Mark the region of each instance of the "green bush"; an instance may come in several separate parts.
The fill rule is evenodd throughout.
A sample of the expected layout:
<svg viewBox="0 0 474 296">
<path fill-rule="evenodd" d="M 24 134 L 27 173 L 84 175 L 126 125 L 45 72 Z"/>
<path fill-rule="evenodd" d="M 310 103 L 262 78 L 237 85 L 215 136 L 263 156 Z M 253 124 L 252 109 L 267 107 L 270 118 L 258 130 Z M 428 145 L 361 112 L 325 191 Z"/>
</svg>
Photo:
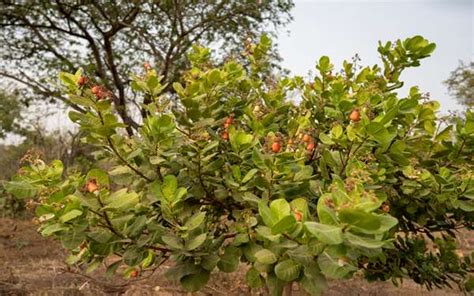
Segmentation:
<svg viewBox="0 0 474 296">
<path fill-rule="evenodd" d="M 59 158 L 63 162 L 64 166 L 72 170 L 78 170 L 86 172 L 90 168 L 94 158 L 90 155 L 93 150 L 89 145 L 77 142 L 75 138 L 79 138 L 80 134 L 69 134 L 65 135 L 57 134 L 49 134 L 42 129 L 34 131 L 25 129 L 24 134 L 25 139 L 22 143 L 7 145 L 0 145 L 0 183 L 0 216 L 7 217 L 25 218 L 31 215 L 26 211 L 26 204 L 24 199 L 17 199 L 10 193 L 6 192 L 1 185 L 15 175 L 20 167 L 24 164 L 39 158 L 46 162 Z"/>
<path fill-rule="evenodd" d="M 196 291 L 206 285 L 212 271 L 234 272 L 242 262 L 250 267 L 244 279 L 251 288 L 268 287 L 272 294 L 281 294 L 283 287 L 296 280 L 307 293 L 318 295 L 325 288 L 326 278 L 347 279 L 360 270 L 369 280 L 410 278 L 429 287 L 449 285 L 453 281 L 462 284 L 472 270 L 471 257 L 458 258 L 451 237 L 459 227 L 472 227 L 474 204 L 473 160 L 474 140 L 474 113 L 468 111 L 465 119 L 457 119 L 456 125 L 443 125 L 437 121 L 438 103 L 425 98 L 414 86 L 406 97 L 400 99 L 395 91 L 404 84 L 398 79 L 405 68 L 417 66 L 436 46 L 419 36 L 379 45 L 383 65 L 357 69 L 352 63 L 344 62 L 342 72 L 336 72 L 328 57 L 322 57 L 316 67 L 318 74 L 311 80 L 272 76 L 266 55 L 272 44 L 264 35 L 258 44 L 247 48 L 245 64 L 231 60 L 215 67 L 208 49 L 195 46 L 190 56 L 193 65 L 174 86 L 174 92 L 165 94 L 157 72 L 148 68 L 145 74 L 133 77 L 132 89 L 147 96 L 147 115 L 137 136 L 128 137 L 112 109 L 108 90 L 84 81 L 81 70 L 74 74 L 61 73 L 60 77 L 71 101 L 88 109 L 86 114 L 70 111 L 70 117 L 87 135 L 83 140 L 97 147 L 95 154 L 99 165 L 85 174 L 64 174 L 60 160 L 47 164 L 36 158 L 4 187 L 19 198 L 36 198 L 40 204 L 36 209 L 41 234 L 58 238 L 71 253 L 68 263 L 86 263 L 92 271 L 111 255 L 120 257 L 108 266 L 107 273 L 113 273 L 122 265 L 125 277 L 134 277 L 170 259 L 176 263 L 167 273 L 187 290 Z"/>
</svg>

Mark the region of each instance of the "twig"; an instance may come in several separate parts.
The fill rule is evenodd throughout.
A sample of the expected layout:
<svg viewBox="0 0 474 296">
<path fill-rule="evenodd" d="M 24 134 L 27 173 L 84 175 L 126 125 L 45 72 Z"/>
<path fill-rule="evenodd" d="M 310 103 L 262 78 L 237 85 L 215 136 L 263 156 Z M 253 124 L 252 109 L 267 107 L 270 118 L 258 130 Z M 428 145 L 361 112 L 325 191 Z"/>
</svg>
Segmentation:
<svg viewBox="0 0 474 296">
<path fill-rule="evenodd" d="M 106 211 L 107 210 L 103 210 L 103 217 L 105 220 L 110 231 L 116 235 L 122 238 L 124 237 L 124 236 L 114 229 L 114 228 L 110 220 Z M 99 196 L 97 196 L 97 199 L 102 208 L 104 207 L 104 205 Z"/>
<path fill-rule="evenodd" d="M 143 174 L 143 173 L 133 166 L 126 160 L 122 157 L 114 145 L 109 135 L 106 138 L 109 145 L 109 146 L 117 157 L 128 167 L 138 175 L 143 178 L 149 182 L 150 182 L 154 181 Z M 97 113 L 101 121 L 102 125 L 104 125 L 104 121 L 102 115 L 100 111 L 97 111 Z"/>
<path fill-rule="evenodd" d="M 135 172 L 135 173 L 149 182 L 150 182 L 154 181 L 143 174 L 143 173 L 133 166 L 126 160 L 122 157 L 113 144 L 110 138 L 111 137 L 107 137 L 107 140 L 110 147 L 118 158 L 128 167 Z"/>
</svg>

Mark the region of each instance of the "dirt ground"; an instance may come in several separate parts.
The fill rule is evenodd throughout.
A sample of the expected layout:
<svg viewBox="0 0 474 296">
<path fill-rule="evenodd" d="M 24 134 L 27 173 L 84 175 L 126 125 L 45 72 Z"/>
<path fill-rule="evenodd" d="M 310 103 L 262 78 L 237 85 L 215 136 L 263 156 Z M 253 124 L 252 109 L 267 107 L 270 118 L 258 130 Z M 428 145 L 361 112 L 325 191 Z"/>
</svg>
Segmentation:
<svg viewBox="0 0 474 296">
<path fill-rule="evenodd" d="M 161 295 L 165 296 L 180 295 L 261 295 L 260 292 L 250 291 L 243 282 L 243 270 L 240 275 L 217 273 L 213 274 L 209 283 L 201 292 L 192 294 L 185 292 L 164 277 L 166 265 L 151 275 L 140 279 L 128 281 L 118 276 L 107 278 L 103 275 L 103 270 L 99 270 L 90 274 L 80 271 L 74 271 L 68 268 L 64 261 L 66 254 L 57 242 L 42 237 L 36 233 L 35 227 L 30 221 L 6 219 L 0 219 L 0 295 L 135 295 Z M 360 278 L 347 281 L 332 281 L 324 295 L 329 296 L 362 295 L 366 296 L 391 295 L 415 296 L 422 295 L 433 295 L 437 296 L 462 295 L 459 291 L 449 290 L 442 290 L 428 291 L 409 281 L 405 281 L 402 286 L 397 288 L 390 283 L 368 283 Z M 293 295 L 305 295 L 295 286 Z"/>
</svg>

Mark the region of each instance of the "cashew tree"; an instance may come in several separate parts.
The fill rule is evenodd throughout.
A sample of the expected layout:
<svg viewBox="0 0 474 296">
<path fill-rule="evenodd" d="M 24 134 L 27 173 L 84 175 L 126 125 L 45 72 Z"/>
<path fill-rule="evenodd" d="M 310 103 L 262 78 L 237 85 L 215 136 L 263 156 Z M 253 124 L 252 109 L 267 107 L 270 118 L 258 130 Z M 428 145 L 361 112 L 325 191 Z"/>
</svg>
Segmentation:
<svg viewBox="0 0 474 296">
<path fill-rule="evenodd" d="M 450 125 L 437 119 L 438 103 L 427 98 L 414 86 L 403 98 L 396 92 L 404 83 L 399 79 L 404 69 L 417 66 L 434 51 L 435 45 L 420 36 L 379 44 L 381 65 L 360 68 L 346 61 L 337 72 L 328 57 L 320 57 L 314 78 L 272 76 L 269 63 L 270 39 L 264 35 L 258 44 L 247 46 L 244 62 L 230 59 L 218 66 L 208 49 L 195 45 L 188 56 L 190 66 L 172 86 L 174 93 L 161 92 L 168 87 L 161 72 L 149 66 L 131 77 L 133 90 L 146 96 L 145 117 L 138 134 L 128 138 L 125 131 L 128 125 L 119 120 L 112 96 L 105 86 L 84 77 L 85 72 L 61 73 L 62 93 L 87 112 L 70 111 L 69 116 L 86 134 L 84 141 L 96 147 L 96 167 L 87 172 L 64 171 L 61 162 L 46 163 L 35 157 L 4 187 L 19 198 L 31 199 L 30 204 L 35 207 L 40 234 L 58 239 L 69 252 L 68 264 L 86 264 L 90 271 L 106 263 L 108 273 L 120 272 L 126 277 L 138 277 L 153 271 L 167 260 L 174 262 L 167 275 L 189 291 L 197 291 L 206 285 L 213 271 L 229 273 L 246 267 L 245 281 L 253 289 L 267 287 L 271 294 L 280 295 L 285 287 L 296 281 L 309 294 L 318 295 L 325 289 L 327 279 L 346 279 L 358 274 L 369 280 L 391 280 L 395 283 L 407 277 L 429 288 L 457 284 L 463 289 L 472 289 L 472 255 L 456 253 L 456 235 L 459 229 L 472 230 L 474 203 L 474 113 L 470 111 Z"/>
</svg>

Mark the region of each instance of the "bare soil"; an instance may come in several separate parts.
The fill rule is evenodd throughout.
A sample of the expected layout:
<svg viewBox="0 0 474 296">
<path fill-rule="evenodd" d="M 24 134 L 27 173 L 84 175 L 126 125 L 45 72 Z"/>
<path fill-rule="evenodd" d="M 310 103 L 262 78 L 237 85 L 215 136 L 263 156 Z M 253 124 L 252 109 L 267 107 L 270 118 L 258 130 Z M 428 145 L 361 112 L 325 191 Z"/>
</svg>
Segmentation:
<svg viewBox="0 0 474 296">
<path fill-rule="evenodd" d="M 165 296 L 178 295 L 262 295 L 262 291 L 250 291 L 243 282 L 244 274 L 244 268 L 236 274 L 229 274 L 217 273 L 213 274 L 209 283 L 200 293 L 185 293 L 179 286 L 167 280 L 163 274 L 169 266 L 164 266 L 150 275 L 144 275 L 135 280 L 125 280 L 118 275 L 110 278 L 104 277 L 104 271 L 100 269 L 89 274 L 79 269 L 74 270 L 68 267 L 64 261 L 66 254 L 58 243 L 50 239 L 41 237 L 36 231 L 36 227 L 29 221 L 0 218 L 0 295 L 135 295 L 161 295 Z M 462 295 L 459 291 L 451 290 L 442 290 L 428 291 L 408 280 L 399 287 L 394 286 L 388 282 L 368 283 L 360 278 L 342 281 L 330 281 L 328 290 L 323 295 L 328 296 L 335 296 L 358 295 L 370 296 L 387 295 L 391 296 L 400 295 L 406 296 L 431 295 L 439 296 Z M 294 286 L 293 295 L 305 295 Z"/>
</svg>

